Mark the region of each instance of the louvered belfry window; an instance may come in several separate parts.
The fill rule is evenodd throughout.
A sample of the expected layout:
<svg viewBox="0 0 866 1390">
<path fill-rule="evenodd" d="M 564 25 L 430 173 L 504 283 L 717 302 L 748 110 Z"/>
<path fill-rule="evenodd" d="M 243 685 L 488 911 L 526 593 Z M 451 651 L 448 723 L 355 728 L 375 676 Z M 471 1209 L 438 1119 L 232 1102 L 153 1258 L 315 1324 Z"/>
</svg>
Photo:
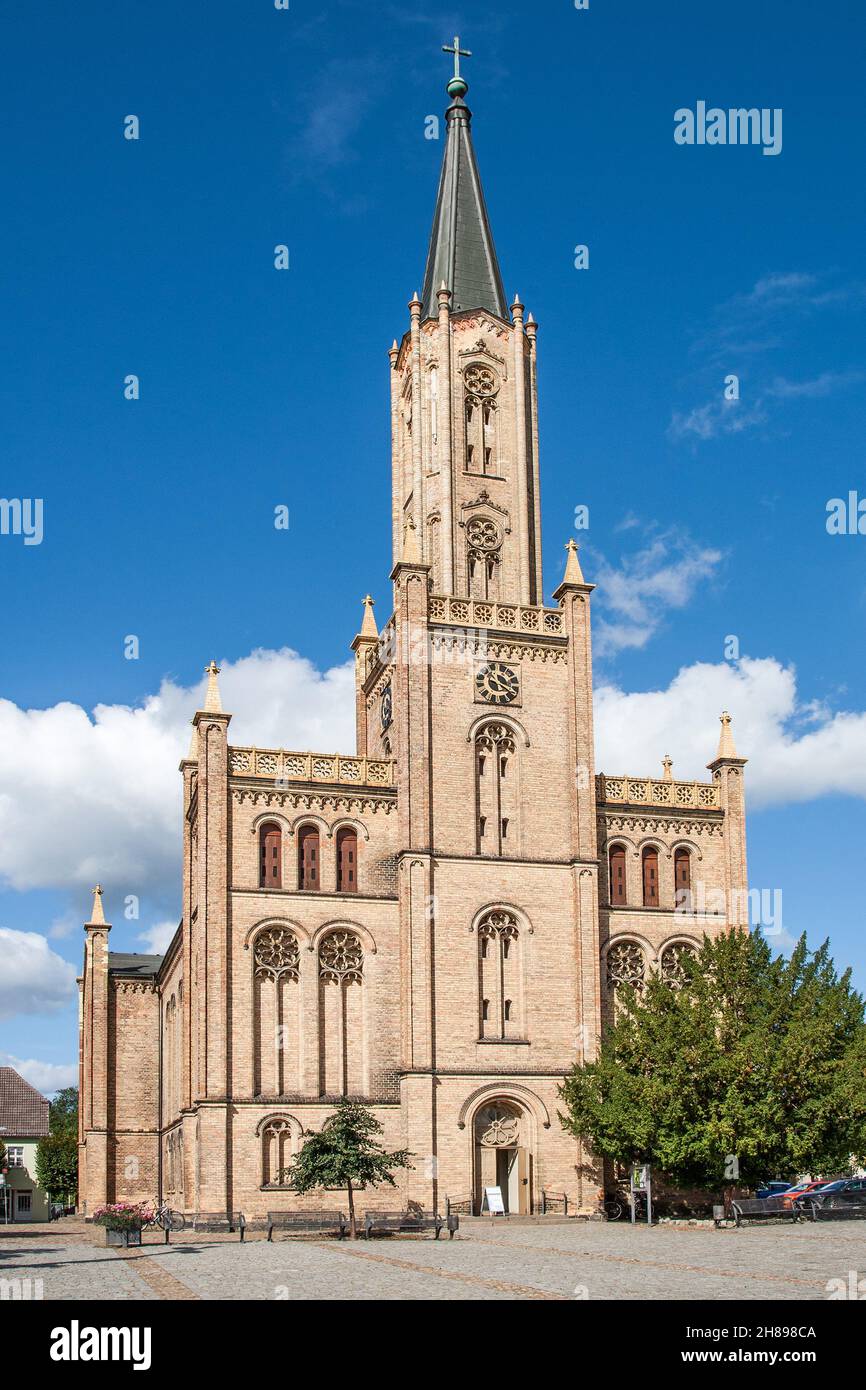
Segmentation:
<svg viewBox="0 0 866 1390">
<path fill-rule="evenodd" d="M 648 907 L 659 907 L 659 870 L 658 851 L 654 848 L 646 848 L 643 853 L 642 859 L 643 873 L 643 906 Z"/>
<path fill-rule="evenodd" d="M 624 846 L 616 845 L 611 848 L 609 857 L 610 873 L 610 900 L 612 905 L 625 905 L 627 900 L 626 893 L 626 858 Z"/>
<path fill-rule="evenodd" d="M 338 831 L 337 840 L 337 891 L 342 892 L 357 892 L 357 833 L 349 828 Z"/>
<path fill-rule="evenodd" d="M 305 826 L 299 833 L 298 849 L 299 867 L 299 889 L 309 891 L 319 890 L 319 866 L 320 862 L 319 847 L 319 832 L 315 827 Z"/>
<path fill-rule="evenodd" d="M 278 825 L 268 823 L 261 827 L 259 837 L 259 885 L 264 888 L 281 888 L 281 831 Z"/>
</svg>

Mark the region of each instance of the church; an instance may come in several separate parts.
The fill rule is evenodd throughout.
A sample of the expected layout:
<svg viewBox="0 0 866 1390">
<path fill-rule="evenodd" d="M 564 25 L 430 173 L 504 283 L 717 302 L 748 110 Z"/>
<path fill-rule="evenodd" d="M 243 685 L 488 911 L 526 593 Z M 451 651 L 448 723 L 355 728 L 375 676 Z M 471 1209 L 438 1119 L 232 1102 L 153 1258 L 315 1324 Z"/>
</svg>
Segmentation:
<svg viewBox="0 0 866 1390">
<path fill-rule="evenodd" d="M 516 297 L 507 303 L 476 161 L 456 40 L 443 157 L 423 286 L 408 305 L 408 326 L 389 351 L 394 609 L 379 631 L 369 597 L 353 643 L 357 740 L 355 754 L 235 746 L 214 663 L 180 771 L 183 783 L 182 918 L 164 956 L 114 953 L 99 887 L 87 922 L 80 990 L 80 1204 L 85 1215 L 104 1202 L 161 1198 L 185 1213 L 265 1213 L 340 1205 L 335 1193 L 298 1197 L 285 1186 L 284 1171 L 308 1132 L 319 1128 L 342 1096 L 360 1100 L 382 1121 L 385 1145 L 414 1155 L 397 1188 L 366 1191 L 358 1205 L 480 1212 L 485 1187 L 497 1186 L 510 1213 L 599 1210 L 599 1163 L 560 1125 L 558 1087 L 574 1063 L 593 1058 L 620 985 L 637 985 L 656 971 L 676 989 L 684 951 L 748 920 L 743 767 L 726 712 L 707 781 L 679 781 L 664 750 L 646 750 L 657 775 L 597 772 L 594 764 L 591 594 L 572 540 L 561 582 L 545 604 L 542 573 L 537 322 Z"/>
</svg>

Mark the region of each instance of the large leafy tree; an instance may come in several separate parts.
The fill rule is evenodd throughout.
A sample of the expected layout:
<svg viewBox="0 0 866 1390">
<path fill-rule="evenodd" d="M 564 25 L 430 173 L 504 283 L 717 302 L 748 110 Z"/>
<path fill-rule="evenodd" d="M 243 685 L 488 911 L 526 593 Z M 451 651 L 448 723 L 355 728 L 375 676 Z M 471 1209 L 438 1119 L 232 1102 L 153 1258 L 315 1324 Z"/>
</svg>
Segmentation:
<svg viewBox="0 0 866 1390">
<path fill-rule="evenodd" d="M 58 1091 L 53 1100 L 49 1104 L 49 1126 L 51 1134 L 70 1133 L 77 1136 L 78 1126 L 78 1089 L 74 1087 L 67 1087 Z"/>
<path fill-rule="evenodd" d="M 49 1104 L 49 1135 L 40 1141 L 37 1147 L 36 1166 L 37 1182 L 54 1198 L 70 1202 L 76 1199 L 78 1176 L 78 1090 L 74 1087 L 60 1089 Z"/>
<path fill-rule="evenodd" d="M 409 1150 L 386 1152 L 374 1137 L 382 1133 L 382 1125 L 365 1106 L 343 1100 L 332 1115 L 328 1117 L 320 1131 L 307 1133 L 303 1145 L 284 1173 L 284 1179 L 295 1192 L 302 1193 L 321 1188 L 343 1188 L 347 1190 L 351 1238 L 357 1238 L 354 1198 L 355 1188 L 362 1185 L 375 1186 L 382 1182 L 396 1186 L 392 1169 L 411 1167 Z"/>
<path fill-rule="evenodd" d="M 78 1148 L 76 1135 L 68 1133 L 50 1134 L 38 1142 L 36 1160 L 36 1174 L 39 1185 L 46 1190 L 52 1199 L 73 1202 L 77 1191 L 78 1173 Z"/>
<path fill-rule="evenodd" d="M 850 970 L 838 978 L 826 943 L 812 954 L 802 936 L 788 960 L 773 955 L 763 935 L 736 931 L 705 942 L 695 957 L 684 957 L 679 989 L 653 976 L 640 993 L 628 987 L 618 993 L 618 1017 L 603 1038 L 597 1061 L 575 1067 L 560 1090 L 567 1111 L 559 1117 L 565 1128 L 588 1143 L 596 1155 L 625 1163 L 638 1159 L 654 1163 L 680 1185 L 719 1188 L 735 1180 L 748 1187 L 767 1177 L 840 1171 L 866 1154 L 866 1030 L 863 1000 L 850 986 Z"/>
</svg>

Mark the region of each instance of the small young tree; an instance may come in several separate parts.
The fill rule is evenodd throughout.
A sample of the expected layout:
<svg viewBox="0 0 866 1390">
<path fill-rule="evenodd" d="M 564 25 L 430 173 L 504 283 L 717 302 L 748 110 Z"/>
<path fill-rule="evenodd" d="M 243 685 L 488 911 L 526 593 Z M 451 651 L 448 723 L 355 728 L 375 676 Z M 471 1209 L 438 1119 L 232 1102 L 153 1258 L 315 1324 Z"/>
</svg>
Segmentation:
<svg viewBox="0 0 866 1390">
<path fill-rule="evenodd" d="M 326 1119 L 321 1131 L 307 1133 L 302 1147 L 282 1176 L 293 1191 L 301 1194 L 315 1189 L 345 1187 L 347 1191 L 351 1239 L 357 1239 L 354 1199 L 354 1187 L 368 1184 L 374 1186 L 383 1182 L 396 1186 L 392 1168 L 412 1168 L 409 1150 L 386 1152 L 374 1137 L 382 1133 L 382 1126 L 372 1113 L 362 1105 L 345 1100 L 340 1102 L 335 1112 Z"/>
</svg>

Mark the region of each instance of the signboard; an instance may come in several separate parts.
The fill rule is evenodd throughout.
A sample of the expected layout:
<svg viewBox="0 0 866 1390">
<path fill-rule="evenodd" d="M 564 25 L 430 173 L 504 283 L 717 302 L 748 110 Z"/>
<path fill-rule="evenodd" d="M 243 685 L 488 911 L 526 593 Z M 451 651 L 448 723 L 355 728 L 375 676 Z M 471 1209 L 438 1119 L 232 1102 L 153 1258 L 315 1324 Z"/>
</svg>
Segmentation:
<svg viewBox="0 0 866 1390">
<path fill-rule="evenodd" d="M 484 1196 L 481 1208 L 482 1212 L 486 1209 L 491 1214 L 505 1214 L 505 1211 L 501 1188 L 498 1186 L 493 1186 L 484 1188 Z"/>
<path fill-rule="evenodd" d="M 649 1167 L 646 1165 L 641 1166 L 635 1165 L 632 1170 L 631 1181 L 631 1186 L 633 1191 L 646 1191 L 648 1184 Z"/>
</svg>

